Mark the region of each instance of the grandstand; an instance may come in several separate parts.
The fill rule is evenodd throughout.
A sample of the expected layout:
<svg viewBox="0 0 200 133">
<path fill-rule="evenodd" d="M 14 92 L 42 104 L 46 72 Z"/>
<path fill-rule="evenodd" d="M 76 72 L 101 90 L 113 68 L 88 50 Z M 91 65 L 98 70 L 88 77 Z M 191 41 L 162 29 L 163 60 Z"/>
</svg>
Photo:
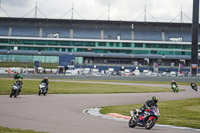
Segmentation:
<svg viewBox="0 0 200 133">
<path fill-rule="evenodd" d="M 0 60 L 3 61 L 32 62 L 36 61 L 50 63 L 58 63 L 60 55 L 75 55 L 75 65 L 92 66 L 94 65 L 107 67 L 112 66 L 147 66 L 145 65 L 152 66 L 155 62 L 161 67 L 179 66 L 180 63 L 188 67 L 190 66 L 191 44 L 191 30 L 192 24 L 188 23 L 139 22 L 125 21 L 113 21 L 91 20 L 48 19 L 28 18 L 6 18 L 0 17 Z M 200 52 L 200 44 L 198 48 Z"/>
</svg>

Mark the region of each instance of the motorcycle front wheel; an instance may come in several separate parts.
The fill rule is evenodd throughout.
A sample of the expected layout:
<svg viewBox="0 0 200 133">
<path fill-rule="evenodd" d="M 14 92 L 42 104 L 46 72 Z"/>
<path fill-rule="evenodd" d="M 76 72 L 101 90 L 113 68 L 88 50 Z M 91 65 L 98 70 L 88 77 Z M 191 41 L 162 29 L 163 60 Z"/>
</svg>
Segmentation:
<svg viewBox="0 0 200 133">
<path fill-rule="evenodd" d="M 172 89 L 175 94 L 175 89 L 173 87 Z"/>
<path fill-rule="evenodd" d="M 17 90 L 13 93 L 15 93 L 14 95 L 15 99 L 19 94 L 19 90 Z"/>
<path fill-rule="evenodd" d="M 41 91 L 39 89 L 38 95 L 40 96 L 41 95 Z"/>
<path fill-rule="evenodd" d="M 16 98 L 18 94 L 19 93 L 15 92 L 14 97 Z"/>
<path fill-rule="evenodd" d="M 156 121 L 156 119 L 149 120 L 149 119 L 146 121 L 145 128 L 149 130 L 150 129 L 155 125 Z"/>
<path fill-rule="evenodd" d="M 10 96 L 11 99 L 12 97 L 14 92 L 13 91 L 12 89 Z"/>
<path fill-rule="evenodd" d="M 136 121 L 132 116 L 128 123 L 128 125 L 130 128 L 134 128 L 137 124 L 136 125 Z"/>
</svg>

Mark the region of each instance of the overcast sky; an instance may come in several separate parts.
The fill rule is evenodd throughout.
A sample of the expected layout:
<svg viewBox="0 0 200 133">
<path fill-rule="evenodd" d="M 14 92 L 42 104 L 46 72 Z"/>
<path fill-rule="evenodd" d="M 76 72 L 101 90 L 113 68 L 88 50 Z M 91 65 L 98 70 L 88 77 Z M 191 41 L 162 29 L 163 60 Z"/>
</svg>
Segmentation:
<svg viewBox="0 0 200 133">
<path fill-rule="evenodd" d="M 99 20 L 108 20 L 108 18 L 111 20 L 135 21 L 144 21 L 145 15 L 145 4 L 146 6 L 146 21 L 151 21 L 156 22 L 154 21 L 165 22 L 181 22 L 181 8 L 182 6 L 183 16 L 182 18 L 183 22 L 192 22 L 192 12 L 193 0 L 37 0 L 37 6 L 40 11 L 48 18 L 53 18 L 72 19 L 72 14 L 71 10 L 72 8 L 72 3 L 74 8 L 73 15 L 73 19 Z M 31 9 L 34 9 L 36 4 L 36 0 L 1 0 L 1 6 L 6 12 L 10 17 L 34 17 L 35 11 Z M 0 8 L 0 16 L 5 18 L 6 14 Z M 44 17 L 38 10 L 37 17 L 41 18 Z M 109 4 L 110 6 L 110 12 L 109 9 Z"/>
</svg>

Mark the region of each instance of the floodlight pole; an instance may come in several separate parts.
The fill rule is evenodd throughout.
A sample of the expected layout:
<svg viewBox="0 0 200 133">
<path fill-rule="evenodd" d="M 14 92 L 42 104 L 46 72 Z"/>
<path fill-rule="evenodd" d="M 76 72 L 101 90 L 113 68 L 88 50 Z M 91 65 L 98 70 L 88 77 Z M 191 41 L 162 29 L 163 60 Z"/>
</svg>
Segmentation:
<svg viewBox="0 0 200 133">
<path fill-rule="evenodd" d="M 191 56 L 191 76 L 195 76 L 197 75 L 198 61 L 198 37 L 199 21 L 199 0 L 193 0 L 193 13 L 192 28 L 192 41 Z"/>
</svg>

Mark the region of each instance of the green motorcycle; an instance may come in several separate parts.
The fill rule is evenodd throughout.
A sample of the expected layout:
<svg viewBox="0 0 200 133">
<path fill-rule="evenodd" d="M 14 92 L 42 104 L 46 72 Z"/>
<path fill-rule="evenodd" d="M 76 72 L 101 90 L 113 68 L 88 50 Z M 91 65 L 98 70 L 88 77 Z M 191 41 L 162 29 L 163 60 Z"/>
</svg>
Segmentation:
<svg viewBox="0 0 200 133">
<path fill-rule="evenodd" d="M 172 83 L 171 88 L 175 94 L 177 92 L 178 93 L 179 92 L 178 89 L 178 85 L 177 87 L 174 83 L 173 85 Z"/>
</svg>

